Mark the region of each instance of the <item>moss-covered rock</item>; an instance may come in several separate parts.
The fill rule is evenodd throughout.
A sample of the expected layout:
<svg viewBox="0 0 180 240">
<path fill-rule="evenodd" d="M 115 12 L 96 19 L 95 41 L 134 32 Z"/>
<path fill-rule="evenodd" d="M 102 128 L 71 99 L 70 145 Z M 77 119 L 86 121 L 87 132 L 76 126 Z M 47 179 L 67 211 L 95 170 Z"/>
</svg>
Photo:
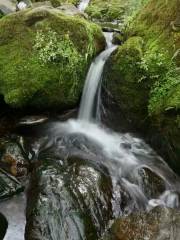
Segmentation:
<svg viewBox="0 0 180 240">
<path fill-rule="evenodd" d="M 106 1 L 100 0 L 92 0 L 90 3 L 90 4 L 86 11 L 89 15 L 92 18 L 97 20 L 110 22 L 120 20 L 121 22 L 124 21 L 132 15 L 146 0 L 110 0 Z"/>
<path fill-rule="evenodd" d="M 80 0 L 50 0 L 50 1 L 54 7 L 57 7 L 65 3 L 69 3 L 77 5 L 79 1 Z M 43 2 L 46 0 L 32 0 L 33 3 L 39 2 Z"/>
<path fill-rule="evenodd" d="M 180 76 L 179 72 L 180 62 L 179 58 L 180 40 L 180 33 L 177 26 L 180 18 L 179 14 L 180 5 L 178 0 L 169 1 L 156 0 L 150 0 L 147 4 L 127 27 L 124 36 L 125 43 L 119 47 L 118 51 L 111 59 L 107 79 L 108 87 L 119 106 L 123 109 L 128 119 L 134 123 L 134 126 L 145 131 L 146 135 L 150 136 L 150 139 L 156 139 L 155 143 L 157 150 L 162 149 L 165 157 L 171 160 L 173 167 L 180 170 L 180 164 L 178 161 L 178 156 L 180 152 L 180 126 L 179 122 L 180 102 Z"/>
<path fill-rule="evenodd" d="M 45 108 L 64 108 L 72 106 L 76 104 L 81 93 L 88 66 L 94 55 L 101 51 L 104 46 L 104 38 L 100 29 L 97 25 L 90 23 L 82 18 L 63 15 L 58 9 L 45 7 L 41 7 L 33 9 L 29 9 L 3 17 L 0 21 L 0 92 L 4 97 L 6 103 L 13 107 L 20 108 L 24 107 Z"/>
</svg>

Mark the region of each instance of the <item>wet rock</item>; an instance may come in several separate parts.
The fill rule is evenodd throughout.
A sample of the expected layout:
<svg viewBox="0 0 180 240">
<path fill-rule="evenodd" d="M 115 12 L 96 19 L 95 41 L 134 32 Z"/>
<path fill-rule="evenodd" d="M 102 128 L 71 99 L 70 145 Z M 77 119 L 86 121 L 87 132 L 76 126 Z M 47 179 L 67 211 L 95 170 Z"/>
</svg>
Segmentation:
<svg viewBox="0 0 180 240">
<path fill-rule="evenodd" d="M 123 35 L 119 32 L 115 32 L 113 35 L 113 44 L 117 45 L 121 45 L 123 41 Z"/>
<path fill-rule="evenodd" d="M 151 199 L 152 198 L 156 198 L 160 196 L 166 189 L 166 184 L 164 180 L 159 176 L 155 173 L 149 169 L 147 168 L 140 168 L 142 169 L 138 169 L 138 175 L 139 175 L 138 179 L 139 179 L 138 183 L 141 187 L 143 190 L 143 191 L 147 197 L 147 198 Z"/>
<path fill-rule="evenodd" d="M 109 176 L 98 170 L 92 165 L 88 164 L 85 160 L 76 158 L 69 158 L 66 160 L 62 161 L 56 157 L 52 158 L 52 152 L 41 154 L 41 158 L 43 163 L 41 167 L 37 168 L 34 173 L 28 198 L 26 237 L 27 240 L 48 240 L 51 238 L 54 240 L 64 240 L 97 239 L 103 232 L 107 225 L 112 213 L 111 210 L 111 202 L 110 200 L 112 196 L 111 189 L 111 182 Z"/>
<path fill-rule="evenodd" d="M 45 116 L 26 116 L 28 117 L 24 117 L 19 121 L 18 125 L 20 126 L 37 125 L 45 122 L 49 119 Z"/>
<path fill-rule="evenodd" d="M 5 170 L 0 169 L 0 200 L 8 198 L 23 191 L 24 189 L 24 188 L 18 180 L 4 171 Z"/>
<path fill-rule="evenodd" d="M 6 233 L 7 227 L 8 227 L 8 223 L 5 217 L 0 213 L 0 239 L 3 239 Z"/>
<path fill-rule="evenodd" d="M 4 169 L 6 171 L 14 176 L 19 177 L 21 177 L 27 175 L 28 162 L 22 149 L 18 143 L 9 139 L 0 139 L 0 168 Z"/>
<path fill-rule="evenodd" d="M 121 31 L 118 29 L 113 28 L 109 27 L 104 27 L 106 26 L 102 27 L 102 30 L 105 32 L 110 32 L 119 33 L 120 35 Z"/>
<path fill-rule="evenodd" d="M 115 221 L 108 233 L 102 240 L 146 240 L 144 239 L 151 240 L 179 240 L 180 232 L 180 212 L 176 210 L 172 209 L 157 207 L 148 213 L 144 213 L 132 214 L 127 217 L 122 218 Z"/>
</svg>

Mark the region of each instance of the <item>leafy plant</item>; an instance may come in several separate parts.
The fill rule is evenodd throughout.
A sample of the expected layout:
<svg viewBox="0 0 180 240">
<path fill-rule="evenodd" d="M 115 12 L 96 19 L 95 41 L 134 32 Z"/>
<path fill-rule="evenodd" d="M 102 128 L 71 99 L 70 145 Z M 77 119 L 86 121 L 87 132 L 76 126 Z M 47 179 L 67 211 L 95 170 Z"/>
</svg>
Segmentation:
<svg viewBox="0 0 180 240">
<path fill-rule="evenodd" d="M 37 52 L 39 61 L 43 64 L 59 64 L 59 66 L 62 70 L 63 71 L 63 75 L 66 74 L 73 76 L 74 81 L 72 87 L 71 91 L 73 95 L 75 92 L 76 86 L 78 85 L 77 66 L 79 64 L 84 64 L 84 59 L 74 46 L 74 45 L 70 39 L 68 34 L 59 37 L 57 33 L 51 29 L 47 29 L 46 33 L 42 31 L 38 31 L 36 35 L 34 48 Z M 59 80 L 59 81 L 63 80 L 60 75 Z"/>
</svg>

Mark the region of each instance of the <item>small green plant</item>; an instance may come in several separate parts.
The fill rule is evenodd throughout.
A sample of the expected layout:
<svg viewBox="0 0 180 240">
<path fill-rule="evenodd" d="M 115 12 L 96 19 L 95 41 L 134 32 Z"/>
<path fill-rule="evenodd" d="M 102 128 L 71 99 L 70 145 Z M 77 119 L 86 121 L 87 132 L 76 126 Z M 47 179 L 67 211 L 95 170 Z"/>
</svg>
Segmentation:
<svg viewBox="0 0 180 240">
<path fill-rule="evenodd" d="M 75 80 L 72 85 L 71 92 L 73 95 L 75 92 L 75 90 L 78 84 L 77 64 L 78 65 L 84 64 L 84 59 L 79 52 L 78 52 L 73 43 L 70 39 L 68 34 L 61 36 L 60 36 L 54 31 L 50 29 L 49 28 L 46 32 L 42 31 L 38 31 L 36 35 L 34 48 L 38 55 L 38 58 L 42 65 L 47 64 L 59 64 L 60 69 L 62 69 L 63 73 L 64 74 L 62 75 L 67 74 L 73 78 L 71 79 L 75 79 Z M 61 79 L 62 74 L 59 78 L 59 82 L 64 79 Z"/>
<path fill-rule="evenodd" d="M 150 114 L 157 112 L 158 112 L 161 110 L 167 110 L 167 108 L 162 106 L 165 104 L 165 100 L 168 99 L 168 95 L 171 94 L 173 94 L 174 89 L 178 88 L 178 85 L 180 85 L 180 77 L 175 68 L 173 69 L 172 69 L 168 72 L 167 73 L 164 78 L 159 81 L 156 81 L 153 86 L 150 93 L 150 97 L 148 109 Z M 174 101 L 173 106 L 168 106 L 168 108 L 174 108 L 179 104 L 178 99 L 177 102 L 175 102 Z"/>
<path fill-rule="evenodd" d="M 147 51 L 142 58 L 140 63 L 140 67 L 144 72 L 144 74 L 140 80 L 139 78 L 139 82 L 140 82 L 145 79 L 155 80 L 161 78 L 161 79 L 164 78 L 165 74 L 172 68 L 174 69 L 174 67 L 173 63 L 167 53 L 157 52 L 159 51 L 153 50 L 155 51 L 152 50 L 148 51 Z"/>
</svg>

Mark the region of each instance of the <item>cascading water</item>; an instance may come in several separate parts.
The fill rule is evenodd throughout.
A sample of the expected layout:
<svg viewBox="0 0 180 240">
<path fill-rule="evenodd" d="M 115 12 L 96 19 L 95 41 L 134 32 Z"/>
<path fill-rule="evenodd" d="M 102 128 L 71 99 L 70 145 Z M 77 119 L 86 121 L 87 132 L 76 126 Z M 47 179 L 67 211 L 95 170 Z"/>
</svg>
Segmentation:
<svg viewBox="0 0 180 240">
<path fill-rule="evenodd" d="M 105 63 L 111 54 L 117 47 L 112 44 L 113 33 L 105 33 L 106 40 L 107 46 L 106 50 L 104 51 L 97 57 L 96 58 L 91 65 L 86 79 L 84 88 L 81 102 L 80 107 L 79 114 L 78 118 L 82 120 L 91 121 L 93 117 L 92 115 L 94 106 L 95 96 L 96 95 L 98 86 L 101 80 L 103 70 Z"/>
<path fill-rule="evenodd" d="M 90 1 L 91 0 L 81 0 L 78 6 L 78 9 L 82 12 L 84 12 L 88 5 Z"/>
<path fill-rule="evenodd" d="M 105 230 L 108 226 L 110 220 L 139 210 L 148 211 L 157 206 L 167 206 L 173 208 L 179 208 L 180 180 L 162 159 L 142 140 L 129 133 L 124 134 L 114 132 L 104 126 L 100 122 L 96 121 L 95 110 L 100 109 L 97 105 L 101 103 L 100 98 L 100 92 L 103 69 L 106 61 L 116 47 L 112 45 L 112 33 L 106 33 L 107 48 L 94 60 L 89 70 L 86 80 L 80 107 L 78 119 L 72 119 L 62 122 L 53 122 L 45 132 L 43 129 L 44 139 L 42 137 L 33 143 L 32 152 L 35 159 L 44 162 L 43 167 L 38 173 L 38 182 L 40 178 L 38 200 L 35 207 L 42 212 L 34 220 L 37 224 L 31 226 L 32 220 L 27 221 L 27 229 L 32 229 L 32 232 L 41 232 L 48 239 L 60 240 L 100 239 Z M 32 189 L 32 198 L 34 194 L 34 189 Z M 32 212 L 27 215 L 31 216 Z"/>
<path fill-rule="evenodd" d="M 116 48 L 112 43 L 112 33 L 105 33 L 107 47 L 93 62 L 90 67 L 86 80 L 82 97 L 78 118 L 77 120 L 70 120 L 66 122 L 58 124 L 53 128 L 53 132 L 56 132 L 59 137 L 59 133 L 65 136 L 70 136 L 75 134 L 84 136 L 89 141 L 98 148 L 99 162 L 96 164 L 101 164 L 107 168 L 111 176 L 114 190 L 114 195 L 113 199 L 118 199 L 117 195 L 120 193 L 116 191 L 117 186 L 120 182 L 121 187 L 128 193 L 131 199 L 133 199 L 137 209 L 150 209 L 155 206 L 160 205 L 174 206 L 175 207 L 179 206 L 178 193 L 179 195 L 179 180 L 164 161 L 142 140 L 132 136 L 131 134 L 124 134 L 116 133 L 96 123 L 93 117 L 93 109 L 96 104 L 95 101 L 95 97 L 98 92 L 98 87 L 102 77 L 103 70 L 105 63 L 111 54 Z M 163 183 L 164 187 L 164 191 L 156 197 L 151 194 L 148 197 L 145 188 L 150 188 L 147 178 L 151 178 L 147 175 L 156 175 Z M 94 155 L 95 154 L 86 141 L 79 143 L 86 153 Z M 112 205 L 114 205 L 114 215 L 117 211 L 119 202 L 112 199 Z M 65 150 L 68 146 L 63 145 L 61 140 L 60 146 L 61 151 L 63 147 Z M 127 212 L 132 211 L 131 206 L 128 206 L 129 210 Z"/>
</svg>

